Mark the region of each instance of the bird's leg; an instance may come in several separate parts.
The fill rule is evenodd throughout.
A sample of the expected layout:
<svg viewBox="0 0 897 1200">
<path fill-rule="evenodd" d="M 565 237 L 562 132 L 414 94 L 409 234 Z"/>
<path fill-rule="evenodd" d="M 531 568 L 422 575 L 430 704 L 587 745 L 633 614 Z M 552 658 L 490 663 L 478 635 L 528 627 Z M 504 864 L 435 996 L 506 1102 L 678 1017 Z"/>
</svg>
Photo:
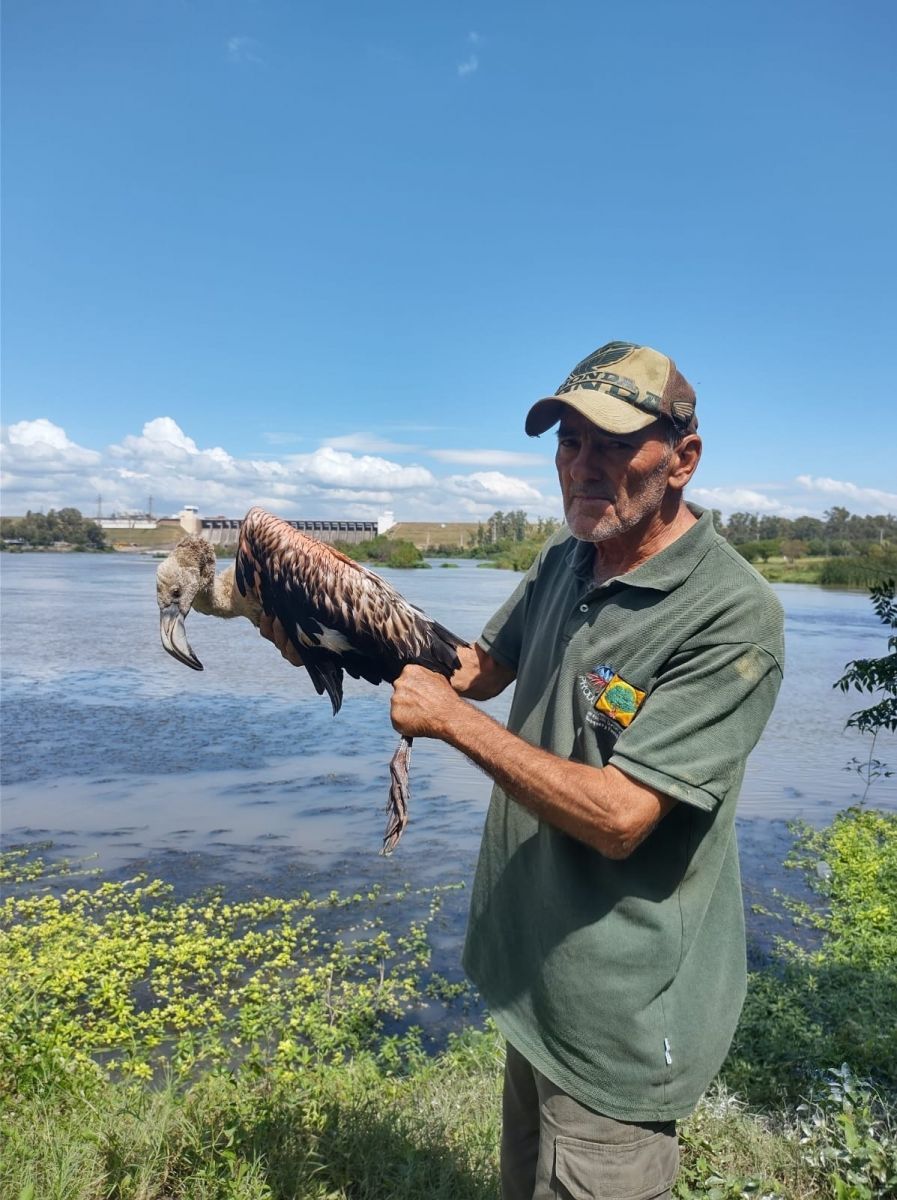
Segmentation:
<svg viewBox="0 0 897 1200">
<path fill-rule="evenodd" d="M 381 852 L 384 856 L 390 855 L 397 844 L 407 823 L 408 801 L 410 797 L 409 772 L 413 739 L 403 736 L 395 753 L 390 762 L 391 781 L 387 806 L 388 819 Z"/>
</svg>

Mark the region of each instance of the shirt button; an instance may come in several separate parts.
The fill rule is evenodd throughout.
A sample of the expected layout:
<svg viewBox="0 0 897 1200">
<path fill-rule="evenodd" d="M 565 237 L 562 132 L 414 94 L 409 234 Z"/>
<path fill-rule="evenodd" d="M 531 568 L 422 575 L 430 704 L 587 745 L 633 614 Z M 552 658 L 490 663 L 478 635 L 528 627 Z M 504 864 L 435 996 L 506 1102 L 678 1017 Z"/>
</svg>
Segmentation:
<svg viewBox="0 0 897 1200">
<path fill-rule="evenodd" d="M 580 612 L 585 613 L 589 611 L 589 606 L 584 603 L 579 606 Z"/>
</svg>

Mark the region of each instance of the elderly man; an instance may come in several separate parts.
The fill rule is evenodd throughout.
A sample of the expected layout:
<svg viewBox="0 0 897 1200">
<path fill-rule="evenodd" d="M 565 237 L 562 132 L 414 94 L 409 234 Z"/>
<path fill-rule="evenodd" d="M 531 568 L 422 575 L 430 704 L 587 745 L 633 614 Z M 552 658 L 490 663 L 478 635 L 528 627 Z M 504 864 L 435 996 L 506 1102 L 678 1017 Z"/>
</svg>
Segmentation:
<svg viewBox="0 0 897 1200">
<path fill-rule="evenodd" d="M 537 436 L 558 423 L 556 462 L 568 529 L 550 539 L 517 589 L 487 626 L 451 681 L 412 665 L 397 680 L 392 703 L 392 724 L 406 736 L 439 738 L 460 750 L 491 776 L 495 784 L 474 885 L 464 961 L 508 1043 L 503 1102 L 502 1187 L 506 1200 L 558 1197 L 668 1197 L 679 1165 L 675 1121 L 690 1112 L 727 1054 L 745 992 L 744 921 L 733 816 L 745 763 L 774 706 L 783 662 L 782 609 L 764 581 L 715 531 L 710 514 L 685 503 L 684 490 L 700 458 L 694 392 L 669 358 L 646 347 L 614 341 L 580 362 L 554 395 L 535 403 L 526 419 L 526 433 Z M 467 702 L 495 696 L 517 681 L 507 729 Z"/>
</svg>

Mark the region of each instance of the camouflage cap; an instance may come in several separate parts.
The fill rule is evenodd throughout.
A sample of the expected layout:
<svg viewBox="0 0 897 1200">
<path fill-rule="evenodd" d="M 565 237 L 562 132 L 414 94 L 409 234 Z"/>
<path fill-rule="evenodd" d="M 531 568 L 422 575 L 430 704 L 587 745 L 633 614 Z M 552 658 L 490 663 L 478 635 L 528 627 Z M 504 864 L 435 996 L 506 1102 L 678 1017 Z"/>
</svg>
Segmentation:
<svg viewBox="0 0 897 1200">
<path fill-rule="evenodd" d="M 564 405 L 570 405 L 599 427 L 611 433 L 630 433 L 646 427 L 662 416 L 667 417 L 682 435 L 697 430 L 696 396 L 692 387 L 679 372 L 671 359 L 655 350 L 626 342 L 615 341 L 605 345 L 578 364 L 553 396 L 541 399 L 532 406 L 526 418 L 525 429 L 528 436 L 538 436 L 560 420 Z"/>
</svg>

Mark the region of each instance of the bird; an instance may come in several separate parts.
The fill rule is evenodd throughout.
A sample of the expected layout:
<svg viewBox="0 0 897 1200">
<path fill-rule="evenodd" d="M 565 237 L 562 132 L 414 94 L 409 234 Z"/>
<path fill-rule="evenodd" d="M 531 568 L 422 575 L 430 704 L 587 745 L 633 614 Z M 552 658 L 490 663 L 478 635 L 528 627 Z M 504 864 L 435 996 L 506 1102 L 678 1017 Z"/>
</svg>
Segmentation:
<svg viewBox="0 0 897 1200">
<path fill-rule="evenodd" d="M 182 539 L 157 569 L 156 587 L 162 647 L 177 660 L 196 671 L 204 668 L 187 641 L 185 620 L 191 610 L 223 618 L 245 617 L 258 627 L 264 615 L 279 621 L 319 695 L 328 694 L 335 717 L 342 705 L 344 672 L 372 683 L 394 682 L 406 664 L 418 664 L 448 678 L 461 664 L 456 650 L 469 644 L 409 602 L 385 580 L 326 543 L 307 536 L 282 519 L 256 506 L 242 520 L 235 563 L 217 574 L 215 554 L 209 542 L 193 534 Z M 391 761 L 387 824 L 381 854 L 391 855 L 407 824 L 412 739 L 403 736 Z"/>
</svg>

